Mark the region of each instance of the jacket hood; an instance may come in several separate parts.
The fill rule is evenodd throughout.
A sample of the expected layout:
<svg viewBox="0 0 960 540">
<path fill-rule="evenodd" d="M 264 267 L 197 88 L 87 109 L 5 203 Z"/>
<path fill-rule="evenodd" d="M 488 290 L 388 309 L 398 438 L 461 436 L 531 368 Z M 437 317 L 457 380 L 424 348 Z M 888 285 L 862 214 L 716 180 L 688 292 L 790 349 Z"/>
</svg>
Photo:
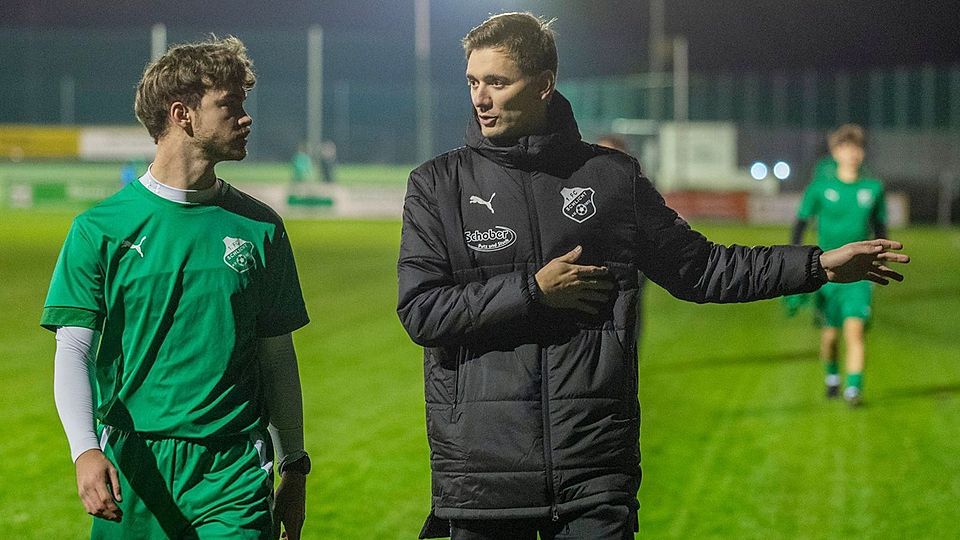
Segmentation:
<svg viewBox="0 0 960 540">
<path fill-rule="evenodd" d="M 546 133 L 531 135 L 509 140 L 492 140 L 483 136 L 474 111 L 466 131 L 466 145 L 492 160 L 502 165 L 518 168 L 526 168 L 548 162 L 561 154 L 564 148 L 580 142 L 581 136 L 569 101 L 555 90 L 547 109 L 549 127 Z"/>
</svg>

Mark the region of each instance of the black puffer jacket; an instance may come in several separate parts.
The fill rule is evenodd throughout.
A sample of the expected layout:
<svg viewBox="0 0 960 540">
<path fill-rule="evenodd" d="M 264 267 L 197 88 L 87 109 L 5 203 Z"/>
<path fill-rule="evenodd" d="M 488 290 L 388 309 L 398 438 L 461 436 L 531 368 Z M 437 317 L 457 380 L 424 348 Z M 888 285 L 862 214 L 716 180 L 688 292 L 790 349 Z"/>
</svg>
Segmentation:
<svg viewBox="0 0 960 540">
<path fill-rule="evenodd" d="M 466 146 L 437 157 L 411 172 L 404 207 L 399 273 L 399 317 L 413 340 L 423 346 L 427 427 L 433 479 L 432 514 L 441 519 L 486 519 L 554 516 L 609 501 L 635 503 L 639 482 L 639 407 L 637 396 L 636 313 L 639 271 L 678 298 L 695 302 L 742 302 L 814 290 L 825 281 L 815 246 L 746 247 L 714 245 L 681 220 L 641 174 L 638 163 L 628 155 L 582 142 L 568 102 L 556 93 L 549 109 L 553 129 L 546 135 L 524 137 L 512 146 L 497 146 L 483 137 L 475 120 L 468 128 Z M 617 285 L 598 317 L 551 309 L 539 304 L 536 270 L 578 245 L 585 248 L 578 264 L 607 265 Z"/>
</svg>

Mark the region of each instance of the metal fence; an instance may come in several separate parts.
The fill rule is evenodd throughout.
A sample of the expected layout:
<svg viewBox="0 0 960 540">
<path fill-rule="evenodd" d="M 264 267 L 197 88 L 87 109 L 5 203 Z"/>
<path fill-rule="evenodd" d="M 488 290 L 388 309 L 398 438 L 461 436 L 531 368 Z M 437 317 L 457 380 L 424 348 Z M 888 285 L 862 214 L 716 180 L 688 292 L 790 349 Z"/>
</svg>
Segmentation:
<svg viewBox="0 0 960 540">
<path fill-rule="evenodd" d="M 695 73 L 689 76 L 688 108 L 690 120 L 731 120 L 745 131 L 756 128 L 826 129 L 851 120 L 872 129 L 960 133 L 960 65 L 849 72 Z M 79 124 L 134 124 L 133 99 L 135 86 L 150 55 L 151 33 L 149 28 L 86 30 L 0 28 L 0 123 Z M 323 95 L 323 137 L 336 142 L 340 161 L 355 162 L 413 163 L 417 160 L 414 46 L 407 34 L 340 32 L 333 30 L 324 32 Z M 247 106 L 256 121 L 249 148 L 252 159 L 286 160 L 307 137 L 307 32 L 266 29 L 233 31 L 249 48 L 260 78 Z M 647 74 L 593 79 L 561 79 L 560 88 L 570 99 L 588 138 L 608 129 L 612 120 L 619 117 L 671 120 L 674 100 L 669 76 Z M 459 79 L 434 76 L 433 99 L 434 153 L 460 145 L 469 111 L 468 94 Z M 223 35 L 229 31 L 170 27 L 167 32 L 168 43 L 200 39 L 211 31 Z M 448 67 L 436 66 L 435 73 Z"/>
<path fill-rule="evenodd" d="M 860 71 L 747 73 L 720 72 L 690 74 L 688 92 L 688 119 L 694 121 L 733 121 L 742 126 L 793 127 L 811 129 L 825 129 L 847 122 L 856 122 L 870 129 L 945 131 L 960 131 L 960 64 L 952 66 L 901 67 Z M 638 75 L 562 81 L 561 87 L 573 104 L 580 120 L 589 123 L 608 123 L 620 117 L 672 120 L 674 95 L 672 77 L 661 74 Z"/>
<path fill-rule="evenodd" d="M 0 124 L 125 125 L 136 124 L 133 106 L 135 87 L 151 54 L 151 28 L 137 28 L 92 30 L 0 28 Z M 408 52 L 396 44 L 405 37 L 377 34 L 325 32 L 323 114 L 325 121 L 323 136 L 337 143 L 341 160 L 355 162 L 413 162 L 417 144 L 413 132 L 416 111 L 412 70 L 413 44 Z M 217 35 L 235 34 L 245 42 L 253 58 L 259 81 L 248 97 L 247 108 L 256 121 L 249 146 L 252 159 L 287 159 L 307 136 L 307 32 L 274 30 L 224 31 L 212 30 Z M 168 44 L 204 39 L 212 29 L 171 28 L 166 29 Z"/>
</svg>

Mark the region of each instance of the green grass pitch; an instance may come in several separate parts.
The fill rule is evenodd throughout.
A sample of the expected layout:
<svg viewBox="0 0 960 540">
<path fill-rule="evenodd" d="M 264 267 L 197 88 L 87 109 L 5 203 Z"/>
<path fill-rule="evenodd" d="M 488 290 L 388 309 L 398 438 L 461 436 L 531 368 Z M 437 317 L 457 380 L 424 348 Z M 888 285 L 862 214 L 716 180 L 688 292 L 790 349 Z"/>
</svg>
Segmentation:
<svg viewBox="0 0 960 540">
<path fill-rule="evenodd" d="M 27 161 L 20 163 L 0 161 L 0 185 L 8 181 L 33 182 L 69 181 L 73 183 L 103 183 L 116 186 L 120 178 L 122 162 L 88 162 L 73 160 L 47 160 L 43 161 Z M 347 185 L 404 185 L 412 165 L 352 164 L 337 164 L 335 174 L 337 183 Z M 217 173 L 235 183 L 286 183 L 292 180 L 292 171 L 290 163 L 254 161 L 250 162 L 225 162 L 217 165 Z M 140 163 L 140 172 L 146 169 L 146 163 Z"/>
<path fill-rule="evenodd" d="M 677 301 L 653 285 L 645 298 L 646 329 L 641 349 L 642 446 L 644 471 L 640 518 L 642 538 L 955 538 L 960 527 L 960 337 L 960 231 L 913 228 L 893 235 L 906 243 L 915 262 L 903 269 L 909 281 L 876 291 L 874 328 L 869 332 L 865 405 L 856 411 L 822 398 L 822 370 L 816 359 L 817 334 L 806 316 L 787 320 L 778 301 L 732 306 L 698 306 Z M 395 314 L 395 263 L 400 233 L 398 222 L 289 222 L 312 324 L 295 334 L 304 385 L 308 445 L 316 466 L 310 478 L 305 539 L 414 539 L 429 507 L 428 451 L 424 433 L 421 353 L 405 336 Z M 71 217 L 65 213 L 0 211 L 0 399 L 6 432 L 0 439 L 0 532 L 8 538 L 82 538 L 90 525 L 77 497 L 72 465 L 52 400 L 53 336 L 36 325 L 51 270 Z M 713 226 L 702 228 L 713 240 L 749 244 L 779 243 L 789 235 L 784 229 Z"/>
</svg>

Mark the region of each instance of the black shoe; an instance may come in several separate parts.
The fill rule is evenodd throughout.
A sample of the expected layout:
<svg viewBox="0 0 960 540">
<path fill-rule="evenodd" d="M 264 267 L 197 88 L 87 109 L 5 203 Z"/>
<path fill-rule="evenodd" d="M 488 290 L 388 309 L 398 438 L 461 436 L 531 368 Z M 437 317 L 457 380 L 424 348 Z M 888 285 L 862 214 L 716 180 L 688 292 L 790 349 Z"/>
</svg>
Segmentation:
<svg viewBox="0 0 960 540">
<path fill-rule="evenodd" d="M 826 399 L 834 399 L 840 396 L 840 383 L 841 381 L 839 376 L 835 374 L 830 374 L 825 377 L 826 393 Z"/>
</svg>

